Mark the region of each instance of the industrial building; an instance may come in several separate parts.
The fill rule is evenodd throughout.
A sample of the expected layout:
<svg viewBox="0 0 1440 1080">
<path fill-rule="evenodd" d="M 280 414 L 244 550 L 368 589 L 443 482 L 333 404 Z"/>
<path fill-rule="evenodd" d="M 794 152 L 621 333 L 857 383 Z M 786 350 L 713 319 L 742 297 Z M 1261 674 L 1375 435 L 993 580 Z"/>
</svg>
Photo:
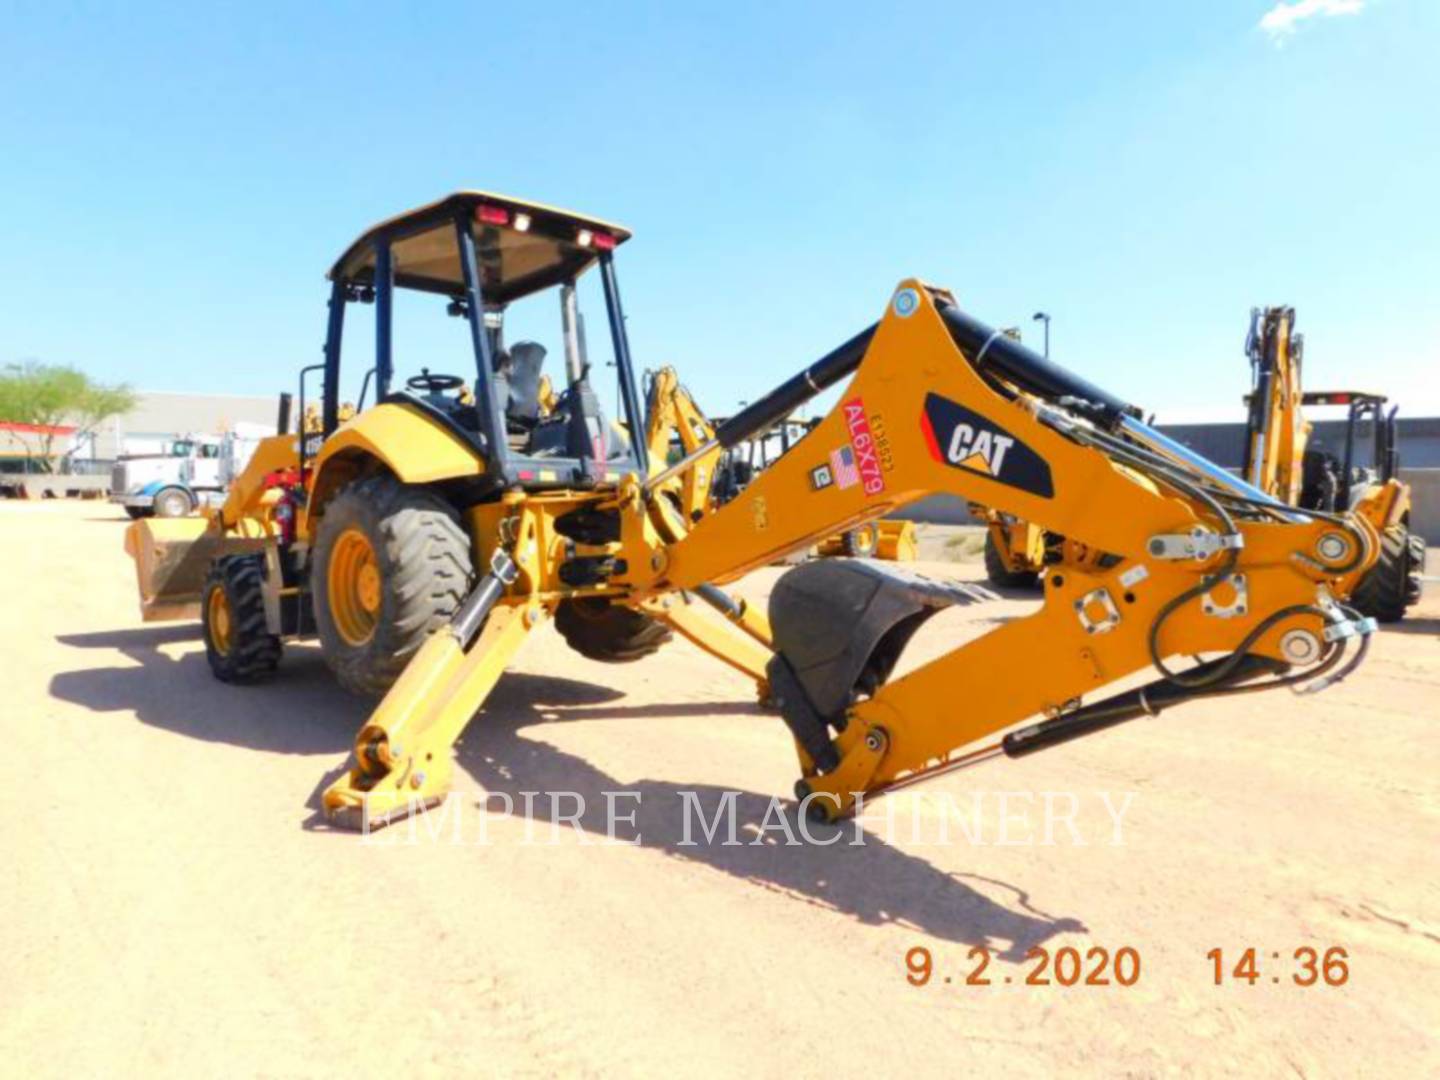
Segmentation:
<svg viewBox="0 0 1440 1080">
<path fill-rule="evenodd" d="M 95 432 L 90 457 L 108 461 L 124 454 L 158 453 L 164 441 L 184 434 L 219 434 L 231 429 L 238 423 L 274 425 L 277 415 L 277 398 L 273 396 L 250 396 L 152 391 L 138 393 L 137 407 L 129 413 L 108 420 Z"/>
</svg>

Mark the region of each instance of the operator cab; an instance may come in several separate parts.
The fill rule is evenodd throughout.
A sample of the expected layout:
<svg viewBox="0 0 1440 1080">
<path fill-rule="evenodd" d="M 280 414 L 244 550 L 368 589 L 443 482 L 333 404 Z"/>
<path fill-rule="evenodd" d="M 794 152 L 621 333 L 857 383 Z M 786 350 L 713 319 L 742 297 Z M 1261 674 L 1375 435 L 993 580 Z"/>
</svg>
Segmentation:
<svg viewBox="0 0 1440 1080">
<path fill-rule="evenodd" d="M 1299 505 L 1306 508 L 1335 512 L 1352 509 L 1371 485 L 1387 482 L 1398 473 L 1397 407 L 1384 408 L 1388 399 L 1383 395 L 1356 391 L 1312 391 L 1302 393 L 1301 405 L 1307 409 L 1319 406 L 1340 406 L 1347 410 L 1339 454 L 1329 448 L 1319 435 L 1314 436 L 1305 450 L 1302 461 L 1302 486 Z M 1367 454 L 1362 442 L 1368 424 L 1371 445 Z"/>
<path fill-rule="evenodd" d="M 353 303 L 375 304 L 375 361 L 362 386 L 361 407 L 373 387 L 374 401 L 417 409 L 475 445 L 486 461 L 485 486 L 492 489 L 520 486 L 529 489 L 588 487 L 617 482 L 625 473 L 646 473 L 644 440 L 632 441 L 627 433 L 643 429 L 613 264 L 613 250 L 631 236 L 623 227 L 557 209 L 484 192 L 462 192 L 376 226 L 354 242 L 333 267 L 330 324 L 325 361 L 323 431 L 327 438 L 341 422 L 338 401 L 340 346 L 345 309 Z M 434 299 L 435 311 L 462 321 L 465 362 L 405 367 L 414 374 L 397 379 L 393 335 L 397 291 Z M 577 286 L 583 275 L 597 268 L 609 323 L 623 425 L 606 416 L 593 385 Z"/>
</svg>

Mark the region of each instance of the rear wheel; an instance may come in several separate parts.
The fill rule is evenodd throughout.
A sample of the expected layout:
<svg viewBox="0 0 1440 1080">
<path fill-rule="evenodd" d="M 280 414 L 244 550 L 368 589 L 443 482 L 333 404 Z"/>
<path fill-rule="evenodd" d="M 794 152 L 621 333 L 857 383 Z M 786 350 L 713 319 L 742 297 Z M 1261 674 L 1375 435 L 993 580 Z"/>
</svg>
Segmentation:
<svg viewBox="0 0 1440 1080">
<path fill-rule="evenodd" d="M 182 517 L 188 515 L 193 508 L 193 502 L 189 494 L 185 490 L 175 487 L 163 488 L 156 494 L 153 501 L 153 511 L 156 516 L 165 518 Z"/>
<path fill-rule="evenodd" d="M 388 689 L 430 633 L 447 623 L 468 591 L 473 572 L 470 541 L 454 508 L 431 489 L 406 485 L 386 474 L 359 480 L 342 489 L 326 507 L 317 535 L 312 581 L 316 627 L 327 662 L 342 685 L 355 693 L 378 695 Z"/>
<path fill-rule="evenodd" d="M 1419 599 L 1425 558 L 1424 539 L 1411 533 L 1403 526 L 1397 525 L 1386 529 L 1381 537 L 1380 554 L 1378 560 L 1360 580 L 1351 594 L 1350 603 L 1363 615 L 1370 616 L 1381 622 L 1393 622 L 1402 619 L 1407 608 Z"/>
<path fill-rule="evenodd" d="M 279 638 L 269 632 L 265 614 L 263 565 L 260 556 L 227 556 L 216 561 L 210 569 L 202 595 L 202 624 L 208 662 L 215 677 L 229 683 L 255 683 L 272 675 L 281 660 L 282 646 Z"/>
<path fill-rule="evenodd" d="M 878 546 L 879 528 L 877 523 L 871 522 L 845 532 L 842 539 L 842 546 L 845 554 L 852 557 L 867 558 L 874 557 Z"/>
<path fill-rule="evenodd" d="M 984 562 L 988 578 L 993 585 L 1010 588 L 1033 587 L 1039 582 L 1036 571 L 1026 570 L 1013 571 L 1007 568 L 1005 561 L 995 541 L 993 533 L 987 529 L 984 550 Z"/>
<path fill-rule="evenodd" d="M 652 654 L 673 637 L 669 627 L 645 614 L 623 606 L 612 604 L 602 598 L 589 597 L 562 601 L 557 607 L 554 625 L 571 647 L 588 658 L 604 662 L 632 662 Z"/>
</svg>

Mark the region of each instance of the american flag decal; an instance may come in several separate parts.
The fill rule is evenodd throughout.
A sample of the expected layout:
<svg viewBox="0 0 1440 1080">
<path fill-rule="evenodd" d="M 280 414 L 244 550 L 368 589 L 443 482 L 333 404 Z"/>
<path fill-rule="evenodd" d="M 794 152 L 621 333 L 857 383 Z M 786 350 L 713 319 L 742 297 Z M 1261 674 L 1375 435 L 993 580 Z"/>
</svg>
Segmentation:
<svg viewBox="0 0 1440 1080">
<path fill-rule="evenodd" d="M 831 452 L 830 461 L 836 486 L 842 490 L 859 483 L 859 474 L 852 449 L 848 445 Z"/>
</svg>

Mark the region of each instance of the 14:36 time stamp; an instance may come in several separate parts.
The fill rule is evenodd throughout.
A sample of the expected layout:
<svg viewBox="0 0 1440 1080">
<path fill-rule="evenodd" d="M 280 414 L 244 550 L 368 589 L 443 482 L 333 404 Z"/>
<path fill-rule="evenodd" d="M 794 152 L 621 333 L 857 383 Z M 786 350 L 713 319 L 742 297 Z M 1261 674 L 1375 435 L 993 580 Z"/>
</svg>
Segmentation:
<svg viewBox="0 0 1440 1080">
<path fill-rule="evenodd" d="M 1228 953 L 1220 948 L 1211 949 L 1206 955 L 1212 964 L 1213 983 L 1217 986 L 1239 984 L 1252 986 L 1266 981 L 1277 985 L 1286 980 L 1300 987 L 1322 986 L 1337 987 L 1345 985 L 1349 979 L 1349 955 L 1343 947 L 1318 948 L 1311 946 L 1302 946 L 1284 953 L 1278 950 L 1267 951 L 1251 947 Z"/>
<path fill-rule="evenodd" d="M 998 974 L 990 970 L 993 954 L 987 946 L 975 946 L 967 951 L 966 964 L 949 973 L 938 970 L 933 952 L 923 945 L 910 948 L 904 955 L 906 978 L 911 986 L 922 987 L 933 983 L 985 987 L 992 985 L 1130 987 L 1140 981 L 1142 966 L 1139 950 L 1127 945 L 1113 950 L 1099 946 L 1080 948 L 1066 945 L 1052 950 L 1042 946 L 1031 947 L 1023 958 L 1027 969 L 1020 974 Z M 1306 945 L 1283 951 L 1249 947 L 1239 950 L 1211 949 L 1205 956 L 1210 962 L 1214 986 L 1289 983 L 1299 987 L 1341 987 L 1349 981 L 1349 955 L 1343 946 L 1319 947 Z"/>
</svg>

